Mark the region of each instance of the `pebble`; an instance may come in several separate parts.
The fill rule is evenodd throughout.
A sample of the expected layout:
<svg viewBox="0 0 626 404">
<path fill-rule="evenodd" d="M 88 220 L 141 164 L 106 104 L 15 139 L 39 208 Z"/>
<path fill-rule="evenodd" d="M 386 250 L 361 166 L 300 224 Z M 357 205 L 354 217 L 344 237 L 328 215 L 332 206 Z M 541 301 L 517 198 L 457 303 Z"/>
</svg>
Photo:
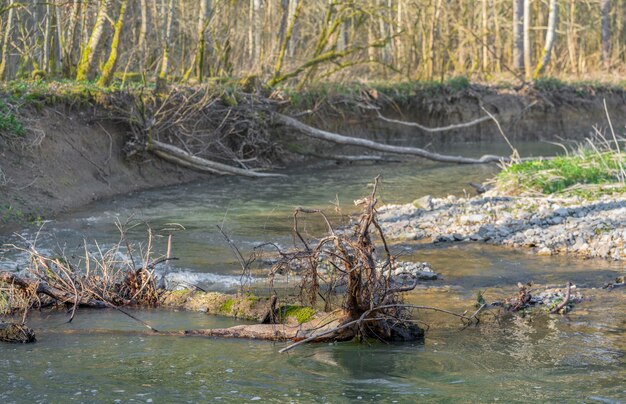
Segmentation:
<svg viewBox="0 0 626 404">
<path fill-rule="evenodd" d="M 575 197 L 567 198 L 547 197 L 543 198 L 527 197 L 509 197 L 496 194 L 496 189 L 472 198 L 460 198 L 452 196 L 444 198 L 434 198 L 430 195 L 415 200 L 412 204 L 383 206 L 378 209 L 380 224 L 388 238 L 399 240 L 418 240 L 436 243 L 450 243 L 470 240 L 514 247 L 532 247 L 532 251 L 540 255 L 573 254 L 587 258 L 598 257 L 615 260 L 626 258 L 626 197 L 612 196 L 603 196 L 591 201 Z"/>
</svg>

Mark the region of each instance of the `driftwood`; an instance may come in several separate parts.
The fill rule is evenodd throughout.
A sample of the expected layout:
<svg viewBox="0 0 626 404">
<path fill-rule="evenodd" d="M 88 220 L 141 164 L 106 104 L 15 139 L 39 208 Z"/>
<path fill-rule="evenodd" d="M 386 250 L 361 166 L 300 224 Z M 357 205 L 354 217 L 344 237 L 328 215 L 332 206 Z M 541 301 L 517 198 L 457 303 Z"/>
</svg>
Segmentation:
<svg viewBox="0 0 626 404">
<path fill-rule="evenodd" d="M 83 307 L 100 308 L 104 308 L 108 307 L 106 302 L 99 300 L 73 294 L 67 292 L 51 286 L 44 282 L 42 282 L 32 279 L 21 277 L 11 272 L 5 271 L 0 271 L 0 282 L 22 289 L 31 290 L 37 295 L 41 294 L 47 296 L 60 303 L 71 304 Z"/>
<path fill-rule="evenodd" d="M 325 154 L 321 154 L 312 152 L 300 153 L 299 154 L 305 155 L 327 160 L 332 160 L 350 162 L 362 162 L 366 161 L 381 162 L 402 162 L 403 160 L 382 155 L 347 155 Z"/>
<path fill-rule="evenodd" d="M 209 172 L 219 174 L 239 175 L 251 177 L 283 177 L 286 175 L 273 173 L 264 173 L 246 169 L 239 168 L 198 157 L 191 154 L 175 146 L 154 140 L 148 143 L 148 149 L 160 157 L 171 162 L 199 171 Z"/>
<path fill-rule="evenodd" d="M 424 132 L 431 133 L 436 133 L 450 131 L 458 129 L 462 129 L 470 127 L 492 119 L 490 116 L 484 116 L 468 122 L 464 123 L 450 125 L 442 127 L 428 127 L 415 122 L 411 122 L 393 119 L 383 116 L 377 109 L 378 118 L 386 122 L 397 124 L 410 127 L 414 127 Z"/>
<path fill-rule="evenodd" d="M 479 158 L 472 158 L 468 157 L 447 155 L 430 152 L 420 148 L 390 145 L 376 142 L 366 139 L 350 137 L 326 131 L 309 126 L 298 120 L 280 113 L 274 113 L 275 122 L 288 127 L 294 129 L 310 137 L 331 142 L 337 144 L 361 147 L 385 153 L 399 154 L 416 156 L 435 161 L 451 163 L 466 164 L 482 164 L 498 162 L 509 162 L 510 158 L 501 156 L 491 155 L 485 155 Z"/>
</svg>

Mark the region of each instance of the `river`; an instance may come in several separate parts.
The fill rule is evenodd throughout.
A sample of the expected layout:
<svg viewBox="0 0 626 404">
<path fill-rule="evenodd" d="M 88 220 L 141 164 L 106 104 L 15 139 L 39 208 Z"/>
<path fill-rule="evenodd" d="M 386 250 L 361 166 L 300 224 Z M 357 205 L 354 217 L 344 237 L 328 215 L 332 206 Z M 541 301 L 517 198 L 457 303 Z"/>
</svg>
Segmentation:
<svg viewBox="0 0 626 404">
<path fill-rule="evenodd" d="M 287 354 L 276 353 L 284 344 L 257 341 L 149 336 L 138 325 L 116 311 L 80 311 L 70 325 L 64 313 L 34 313 L 28 324 L 37 330 L 38 342 L 32 345 L 0 345 L 0 402 L 232 402 L 251 401 L 272 402 L 440 402 L 527 401 L 620 402 L 626 399 L 626 317 L 626 301 L 623 290 L 608 292 L 596 288 L 624 271 L 623 265 L 606 261 L 532 256 L 525 252 L 481 245 L 431 246 L 404 244 L 393 246 L 400 258 L 431 262 L 444 279 L 422 286 L 407 296 L 408 302 L 442 307 L 458 311 L 471 310 L 473 297 L 479 289 L 490 299 L 514 292 L 517 281 L 561 285 L 570 280 L 588 291 L 589 298 L 567 316 L 511 316 L 497 320 L 488 314 L 479 326 L 462 329 L 458 320 L 428 313 L 416 313 L 429 327 L 424 344 L 342 343 L 304 346 Z M 486 180 L 497 171 L 494 167 L 449 165 L 416 161 L 403 163 L 305 166 L 290 169 L 288 178 L 259 179 L 223 178 L 143 192 L 100 201 L 49 221 L 0 238 L 0 243 L 25 245 L 35 240 L 38 249 L 51 253 L 80 254 L 86 242 L 89 248 L 110 246 L 120 238 L 115 221 L 137 225 L 127 235 L 135 241 L 145 240 L 147 225 L 152 229 L 155 250 L 163 254 L 168 234 L 173 234 L 173 255 L 180 259 L 163 268 L 171 285 L 183 280 L 219 292 L 233 290 L 239 285 L 241 268 L 216 227 L 221 224 L 245 255 L 256 244 L 270 240 L 287 247 L 291 244 L 291 212 L 298 206 L 327 209 L 334 223 L 343 223 L 354 210 L 352 201 L 369 192 L 368 185 L 377 174 L 382 176 L 381 203 L 405 203 L 426 194 L 438 196 L 471 192 L 466 182 Z M 160 330 L 223 327 L 242 322 L 188 311 L 149 310 L 134 313 Z M 472 155 L 507 152 L 500 146 L 452 145 L 445 151 Z M 11 250 L 0 252 L 3 266 L 23 268 L 26 257 Z M 266 290 L 261 268 L 254 272 L 253 285 L 259 294 Z M 528 155 L 547 148 L 541 144 L 520 144 L 521 153 Z M 322 228 L 313 218 L 305 224 L 312 235 Z M 333 211 L 337 200 L 342 213 Z"/>
</svg>

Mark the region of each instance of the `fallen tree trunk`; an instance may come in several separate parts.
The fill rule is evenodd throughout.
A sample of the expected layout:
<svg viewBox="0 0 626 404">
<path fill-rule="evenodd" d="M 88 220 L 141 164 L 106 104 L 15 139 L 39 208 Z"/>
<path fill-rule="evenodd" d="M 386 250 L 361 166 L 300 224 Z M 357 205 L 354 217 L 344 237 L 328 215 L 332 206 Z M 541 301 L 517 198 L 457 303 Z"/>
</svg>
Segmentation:
<svg viewBox="0 0 626 404">
<path fill-rule="evenodd" d="M 175 146 L 154 140 L 148 143 L 148 149 L 158 156 L 173 163 L 187 167 L 198 171 L 209 172 L 217 174 L 240 175 L 250 177 L 283 177 L 286 175 L 273 173 L 264 173 L 251 170 L 239 168 L 216 162 L 195 156 Z"/>
<path fill-rule="evenodd" d="M 349 137 L 315 128 L 293 118 L 276 112 L 274 116 L 276 122 L 287 127 L 294 129 L 310 137 L 335 143 L 337 144 L 361 147 L 386 153 L 409 155 L 420 157 L 435 161 L 451 163 L 468 164 L 481 164 L 497 162 L 509 162 L 510 158 L 501 156 L 491 155 L 485 155 L 479 158 L 445 155 L 432 152 L 419 148 L 383 144 L 366 139 Z"/>
</svg>

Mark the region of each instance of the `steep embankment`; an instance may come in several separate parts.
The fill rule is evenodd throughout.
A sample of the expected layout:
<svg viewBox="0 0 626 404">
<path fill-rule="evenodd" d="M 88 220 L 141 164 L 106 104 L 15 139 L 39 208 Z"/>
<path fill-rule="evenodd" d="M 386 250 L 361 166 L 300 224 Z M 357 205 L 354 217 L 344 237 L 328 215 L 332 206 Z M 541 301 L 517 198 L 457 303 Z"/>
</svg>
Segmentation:
<svg viewBox="0 0 626 404">
<path fill-rule="evenodd" d="M 0 188 L 0 228 L 8 229 L 12 223 L 45 217 L 83 205 L 100 198 L 148 188 L 185 182 L 201 177 L 198 173 L 183 169 L 158 159 L 145 156 L 128 159 L 123 151 L 127 135 L 127 128 L 111 120 L 97 108 L 82 108 L 75 110 L 61 105 L 44 107 L 39 109 L 29 108 L 21 113 L 21 118 L 29 130 L 24 138 L 16 137 L 0 139 L 0 167 L 4 180 Z"/>
<path fill-rule="evenodd" d="M 591 125 L 605 125 L 604 99 L 618 128 L 626 114 L 626 92 L 619 89 L 573 88 L 512 90 L 508 88 L 476 86 L 430 86 L 411 84 L 377 88 L 351 87 L 349 91 L 325 91 L 296 95 L 282 96 L 290 102 L 264 98 L 262 89 L 251 95 L 207 88 L 206 108 L 220 108 L 202 124 L 219 119 L 204 134 L 218 132 L 221 120 L 228 117 L 228 108 L 232 108 L 231 129 L 248 118 L 257 121 L 243 129 L 247 138 L 240 138 L 236 146 L 243 156 L 255 157 L 254 131 L 264 130 L 265 162 L 303 161 L 307 155 L 360 154 L 364 150 L 353 147 L 341 147 L 305 137 L 289 129 L 270 123 L 270 115 L 256 112 L 255 105 L 262 105 L 296 117 L 312 125 L 349 136 L 364 137 L 380 142 L 418 147 L 453 142 L 484 142 L 503 141 L 498 129 L 490 119 L 466 128 L 434 133 L 381 120 L 372 108 L 378 108 L 385 117 L 418 122 L 426 126 L 435 127 L 470 121 L 485 115 L 482 106 L 498 117 L 504 131 L 511 140 L 539 140 L 581 139 L 591 131 Z M 11 223 L 51 216 L 101 198 L 148 188 L 180 183 L 208 176 L 163 161 L 153 154 L 141 152 L 127 159 L 124 148 L 131 136 L 129 117 L 120 117 L 110 110 L 111 97 L 125 95 L 108 93 L 106 103 L 91 95 L 77 103 L 47 93 L 36 102 L 22 102 L 31 95 L 22 93 L 16 116 L 27 129 L 23 138 L 0 129 L 0 231 L 7 231 Z M 221 161 L 242 165 L 224 154 Z M 175 136 L 165 133 L 159 138 L 175 140 Z M 267 133 L 278 146 L 267 145 Z"/>
</svg>

